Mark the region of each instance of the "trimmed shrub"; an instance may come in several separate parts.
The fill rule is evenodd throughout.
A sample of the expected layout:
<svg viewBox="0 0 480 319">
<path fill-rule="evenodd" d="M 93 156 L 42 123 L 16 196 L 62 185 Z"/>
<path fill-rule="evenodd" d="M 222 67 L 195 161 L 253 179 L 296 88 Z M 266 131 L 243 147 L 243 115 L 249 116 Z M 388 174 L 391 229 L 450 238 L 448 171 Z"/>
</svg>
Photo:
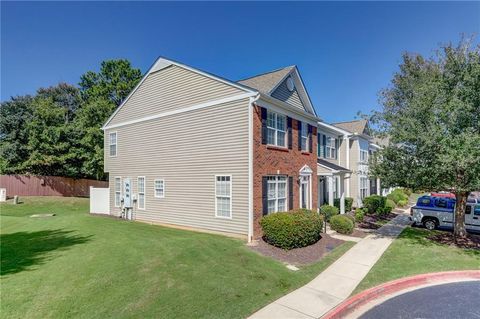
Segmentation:
<svg viewBox="0 0 480 319">
<path fill-rule="evenodd" d="M 264 233 L 263 237 L 266 242 L 272 245 L 286 250 L 303 247 L 316 243 L 321 237 L 321 233 L 323 225 L 323 220 L 321 216 L 315 212 L 308 210 L 297 210 L 299 211 L 275 213 L 265 216 L 259 221 Z"/>
<path fill-rule="evenodd" d="M 386 207 L 391 207 L 393 210 L 396 206 L 396 205 L 394 201 L 390 199 L 387 199 L 386 202 Z"/>
<path fill-rule="evenodd" d="M 386 207 L 380 207 L 377 211 L 377 215 L 383 215 L 385 216 L 391 213 L 392 209 L 392 207 L 384 206 Z"/>
<path fill-rule="evenodd" d="M 355 224 L 355 218 L 354 214 L 347 213 L 343 215 L 347 217 L 353 222 L 354 226 Z"/>
<path fill-rule="evenodd" d="M 345 210 L 346 212 L 350 212 L 352 209 L 353 202 L 353 198 L 351 197 L 346 197 L 345 200 Z M 340 200 L 339 198 L 335 198 L 334 201 L 334 206 L 340 209 Z"/>
<path fill-rule="evenodd" d="M 357 223 L 359 223 L 363 222 L 365 215 L 365 211 L 364 213 L 363 209 L 357 208 L 355 211 L 355 219 Z"/>
<path fill-rule="evenodd" d="M 368 209 L 369 214 L 370 213 L 374 213 L 380 208 L 385 207 L 386 203 L 386 198 L 378 195 L 370 195 L 372 196 L 365 197 L 363 200 L 363 206 Z"/>
<path fill-rule="evenodd" d="M 344 215 L 336 215 L 331 217 L 330 222 L 330 226 L 331 228 L 339 233 L 344 234 L 350 234 L 352 233 L 354 228 L 354 224 L 350 218 Z"/>
<path fill-rule="evenodd" d="M 339 214 L 339 210 L 337 207 L 328 205 L 322 205 L 320 208 L 320 215 L 321 213 L 324 217 L 324 220 L 328 222 L 329 222 L 331 217 Z"/>
<path fill-rule="evenodd" d="M 408 196 L 404 193 L 402 189 L 396 189 L 393 191 L 388 196 L 387 194 L 387 198 L 393 200 L 397 205 L 399 201 L 403 200 L 408 201 Z"/>
<path fill-rule="evenodd" d="M 409 197 L 411 196 L 412 192 L 412 190 L 408 188 L 401 188 L 402 192 Z"/>
<path fill-rule="evenodd" d="M 408 204 L 408 200 L 403 200 L 403 199 L 399 201 L 398 201 L 397 205 L 400 207 L 403 207 L 407 205 Z"/>
</svg>

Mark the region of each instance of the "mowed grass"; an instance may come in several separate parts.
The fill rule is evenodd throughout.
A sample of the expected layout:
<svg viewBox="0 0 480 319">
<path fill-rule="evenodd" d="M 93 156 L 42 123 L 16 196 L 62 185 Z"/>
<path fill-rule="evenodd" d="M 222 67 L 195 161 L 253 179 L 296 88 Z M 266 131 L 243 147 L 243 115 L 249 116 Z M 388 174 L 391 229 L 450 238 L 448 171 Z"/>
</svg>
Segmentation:
<svg viewBox="0 0 480 319">
<path fill-rule="evenodd" d="M 25 202 L 16 206 L 10 203 L 0 204 L 1 222 L 1 313 L 4 318 L 243 318 L 282 295 L 308 282 L 351 247 L 353 243 L 346 243 L 333 251 L 321 261 L 295 272 L 289 270 L 281 263 L 259 255 L 248 249 L 242 241 L 221 236 L 191 232 L 104 217 L 88 215 L 88 198 L 21 198 Z M 30 214 L 55 213 L 56 217 L 44 218 L 30 218 Z"/>
<path fill-rule="evenodd" d="M 419 228 L 407 227 L 395 241 L 391 245 L 355 290 L 354 294 L 364 290 L 388 281 L 418 274 L 433 272 L 457 270 L 480 270 L 480 250 L 466 249 L 462 249 L 448 245 L 444 245 L 436 243 L 428 239 L 432 232 L 424 229 Z"/>
</svg>

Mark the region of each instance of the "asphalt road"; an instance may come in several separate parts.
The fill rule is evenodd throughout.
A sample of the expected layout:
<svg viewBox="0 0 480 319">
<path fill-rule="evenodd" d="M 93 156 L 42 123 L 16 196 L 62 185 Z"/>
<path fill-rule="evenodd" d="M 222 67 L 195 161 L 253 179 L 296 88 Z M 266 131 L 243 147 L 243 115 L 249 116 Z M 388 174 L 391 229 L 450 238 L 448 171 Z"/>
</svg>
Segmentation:
<svg viewBox="0 0 480 319">
<path fill-rule="evenodd" d="M 480 319 L 480 281 L 469 281 L 467 282 L 451 283 L 418 289 L 392 298 L 364 313 L 360 318 L 363 319 L 414 319 L 465 319 L 469 318 L 476 319 Z"/>
</svg>

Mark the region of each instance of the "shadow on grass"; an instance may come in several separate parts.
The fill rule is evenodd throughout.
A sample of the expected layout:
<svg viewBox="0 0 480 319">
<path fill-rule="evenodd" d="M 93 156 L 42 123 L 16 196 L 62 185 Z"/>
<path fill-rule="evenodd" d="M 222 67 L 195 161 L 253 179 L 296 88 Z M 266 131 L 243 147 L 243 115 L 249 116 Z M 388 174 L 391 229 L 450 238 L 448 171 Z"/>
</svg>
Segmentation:
<svg viewBox="0 0 480 319">
<path fill-rule="evenodd" d="M 26 270 L 31 266 L 43 264 L 51 258 L 47 253 L 57 250 L 64 250 L 72 246 L 85 243 L 89 241 L 91 236 L 86 237 L 72 234 L 75 231 L 51 230 L 43 230 L 45 231 L 27 232 L 19 232 L 0 235 L 1 259 L 0 275 L 4 275 L 16 273 Z"/>
</svg>

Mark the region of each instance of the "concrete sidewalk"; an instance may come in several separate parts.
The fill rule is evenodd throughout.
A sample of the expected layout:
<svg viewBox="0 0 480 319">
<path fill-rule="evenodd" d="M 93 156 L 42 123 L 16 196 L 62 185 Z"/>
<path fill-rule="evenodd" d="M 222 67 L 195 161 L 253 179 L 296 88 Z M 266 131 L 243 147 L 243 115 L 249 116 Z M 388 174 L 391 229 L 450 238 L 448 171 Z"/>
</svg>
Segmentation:
<svg viewBox="0 0 480 319">
<path fill-rule="evenodd" d="M 375 232 L 362 239 L 354 246 L 312 281 L 306 285 L 282 297 L 253 314 L 250 318 L 255 319 L 261 319 L 313 318 L 319 318 L 348 297 L 362 280 L 393 241 L 410 222 L 407 215 L 403 214 L 398 216 Z"/>
</svg>

